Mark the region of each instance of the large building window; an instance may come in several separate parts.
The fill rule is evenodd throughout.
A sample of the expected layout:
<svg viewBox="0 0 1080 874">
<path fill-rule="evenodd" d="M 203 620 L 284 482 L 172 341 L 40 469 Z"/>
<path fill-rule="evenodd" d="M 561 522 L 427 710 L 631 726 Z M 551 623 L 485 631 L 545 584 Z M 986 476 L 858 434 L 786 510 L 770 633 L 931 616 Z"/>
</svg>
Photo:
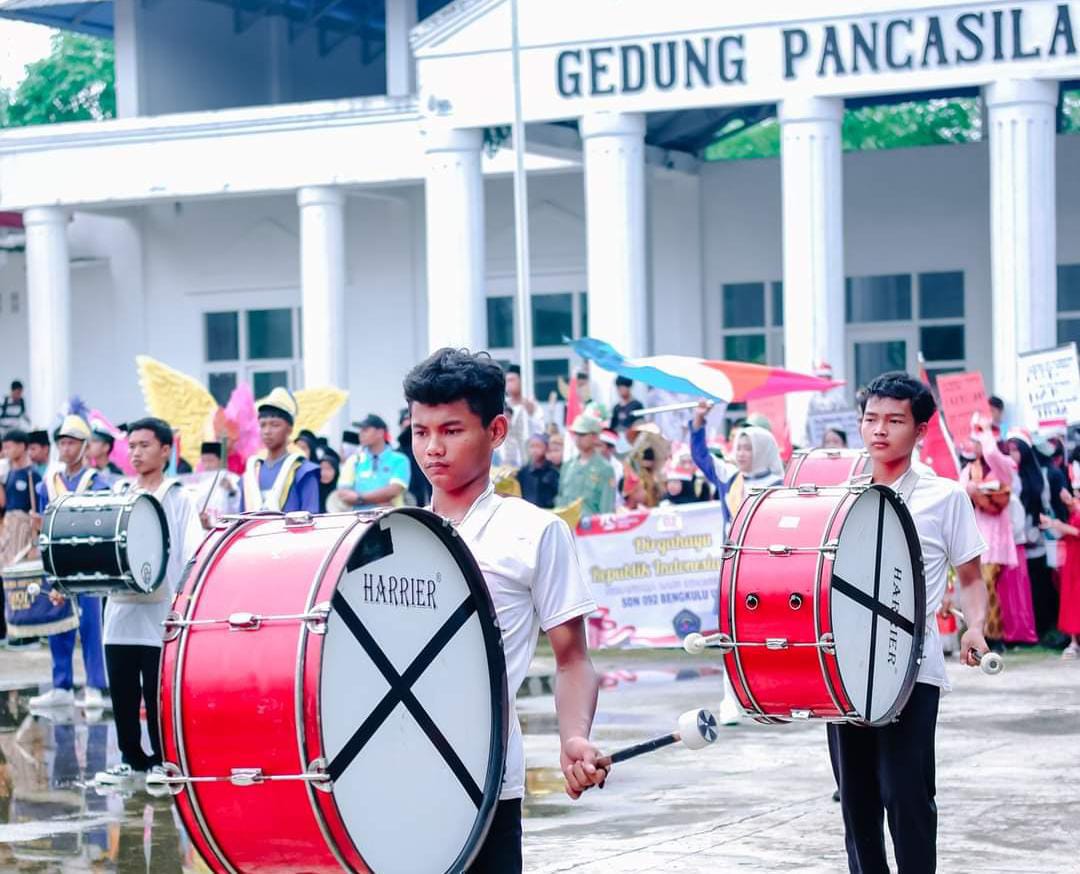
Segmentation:
<svg viewBox="0 0 1080 874">
<path fill-rule="evenodd" d="M 721 305 L 720 316 L 723 340 L 721 355 L 725 360 L 736 360 L 762 364 L 781 364 L 783 359 L 783 283 L 778 281 L 768 282 L 747 282 L 724 284 L 721 288 Z"/>
<path fill-rule="evenodd" d="M 583 291 L 533 293 L 531 301 L 533 375 L 535 397 L 545 403 L 552 393 L 557 391 L 559 378 L 566 379 L 570 376 L 571 355 L 563 338 L 578 338 L 587 335 L 587 293 Z M 515 340 L 515 298 L 511 295 L 495 294 L 487 298 L 487 331 L 488 351 L 497 359 L 504 363 L 515 363 L 519 360 Z"/>
<path fill-rule="evenodd" d="M 1057 343 L 1062 344 L 1074 341 L 1080 346 L 1080 264 L 1058 265 L 1057 272 Z"/>
<path fill-rule="evenodd" d="M 848 277 L 845 286 L 845 307 L 849 356 L 848 367 L 853 387 L 864 385 L 875 376 L 888 370 L 915 369 L 921 351 L 930 376 L 964 370 L 966 356 L 964 322 L 964 276 L 961 270 L 912 274 Z"/>
<path fill-rule="evenodd" d="M 292 308 L 276 308 L 204 313 L 204 371 L 208 389 L 220 405 L 226 405 L 231 393 L 241 381 L 250 381 L 256 398 L 262 397 L 275 387 L 293 388 L 297 384 L 300 365 L 300 310 Z"/>
</svg>

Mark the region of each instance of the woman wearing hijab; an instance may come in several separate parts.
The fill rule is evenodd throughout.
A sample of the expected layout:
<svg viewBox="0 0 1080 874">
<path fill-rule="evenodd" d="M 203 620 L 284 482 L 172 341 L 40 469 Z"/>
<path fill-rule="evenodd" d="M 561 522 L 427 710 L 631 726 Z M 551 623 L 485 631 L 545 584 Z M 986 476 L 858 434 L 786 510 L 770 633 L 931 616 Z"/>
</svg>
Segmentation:
<svg viewBox="0 0 1080 874">
<path fill-rule="evenodd" d="M 1047 561 L 1045 541 L 1040 526 L 1041 517 L 1050 513 L 1049 486 L 1035 455 L 1029 439 L 1022 432 L 1013 432 L 1007 441 L 1010 455 L 1017 466 L 1020 485 L 1020 501 L 1024 514 L 1024 546 L 1031 585 L 1036 635 L 1041 639 L 1044 635 L 1055 633 L 1058 613 L 1058 596 L 1053 584 Z"/>
<path fill-rule="evenodd" d="M 319 513 L 327 513 L 327 500 L 330 494 L 336 489 L 340 473 L 340 457 L 337 452 L 327 446 L 320 450 L 319 501 Z"/>
</svg>

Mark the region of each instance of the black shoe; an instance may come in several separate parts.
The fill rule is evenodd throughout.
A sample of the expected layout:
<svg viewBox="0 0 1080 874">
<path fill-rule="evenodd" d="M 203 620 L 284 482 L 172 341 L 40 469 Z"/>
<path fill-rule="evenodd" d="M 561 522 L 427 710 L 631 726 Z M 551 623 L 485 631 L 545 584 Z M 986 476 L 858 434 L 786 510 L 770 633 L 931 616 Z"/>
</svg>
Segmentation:
<svg viewBox="0 0 1080 874">
<path fill-rule="evenodd" d="M 840 802 L 840 789 L 836 789 L 832 795 L 833 802 Z"/>
</svg>

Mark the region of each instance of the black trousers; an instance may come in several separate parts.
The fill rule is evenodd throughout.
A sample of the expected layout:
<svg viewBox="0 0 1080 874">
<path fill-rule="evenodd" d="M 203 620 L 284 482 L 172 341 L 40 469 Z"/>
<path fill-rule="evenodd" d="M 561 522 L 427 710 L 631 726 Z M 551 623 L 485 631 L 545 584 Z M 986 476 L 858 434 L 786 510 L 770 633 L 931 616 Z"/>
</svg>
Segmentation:
<svg viewBox="0 0 1080 874">
<path fill-rule="evenodd" d="M 158 683 L 161 648 L 151 646 L 106 644 L 104 649 L 118 743 L 122 761 L 136 771 L 145 771 L 163 762 L 158 720 Z M 148 756 L 141 745 L 140 709 L 144 701 L 146 709 L 148 730 L 153 754 Z"/>
<path fill-rule="evenodd" d="M 493 820 L 485 840 L 477 857 L 468 870 L 469 874 L 519 874 L 522 870 L 522 822 L 521 799 L 509 799 L 498 802 Z"/>
<path fill-rule="evenodd" d="M 830 757 L 840 793 L 850 874 L 889 874 L 883 833 L 883 814 L 887 814 L 899 874 L 933 874 L 936 869 L 937 810 L 935 800 L 935 733 L 940 693 L 938 687 L 918 683 L 897 722 L 882 727 L 870 728 L 848 725 L 829 725 L 827 729 Z"/>
<path fill-rule="evenodd" d="M 1041 639 L 1044 635 L 1057 629 L 1059 606 L 1059 596 L 1052 579 L 1052 573 L 1045 556 L 1028 559 L 1028 567 L 1031 586 L 1034 616 L 1037 636 Z"/>
</svg>

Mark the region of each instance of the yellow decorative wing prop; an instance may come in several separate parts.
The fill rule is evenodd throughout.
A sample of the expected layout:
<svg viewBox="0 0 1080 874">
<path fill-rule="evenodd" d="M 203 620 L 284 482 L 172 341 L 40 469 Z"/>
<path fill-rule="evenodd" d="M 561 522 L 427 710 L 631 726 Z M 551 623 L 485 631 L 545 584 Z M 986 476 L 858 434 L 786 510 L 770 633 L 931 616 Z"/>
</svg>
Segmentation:
<svg viewBox="0 0 1080 874">
<path fill-rule="evenodd" d="M 199 461 L 201 444 L 207 423 L 212 421 L 218 406 L 211 394 L 198 380 L 148 356 L 138 355 L 136 359 L 140 385 L 149 414 L 164 419 L 180 434 L 180 452 L 182 457 L 193 466 Z"/>
<path fill-rule="evenodd" d="M 348 392 L 334 387 L 313 387 L 292 392 L 298 404 L 298 415 L 293 432 L 294 436 L 304 429 L 317 433 L 324 429 L 333 416 L 344 406 L 348 398 Z"/>
</svg>

